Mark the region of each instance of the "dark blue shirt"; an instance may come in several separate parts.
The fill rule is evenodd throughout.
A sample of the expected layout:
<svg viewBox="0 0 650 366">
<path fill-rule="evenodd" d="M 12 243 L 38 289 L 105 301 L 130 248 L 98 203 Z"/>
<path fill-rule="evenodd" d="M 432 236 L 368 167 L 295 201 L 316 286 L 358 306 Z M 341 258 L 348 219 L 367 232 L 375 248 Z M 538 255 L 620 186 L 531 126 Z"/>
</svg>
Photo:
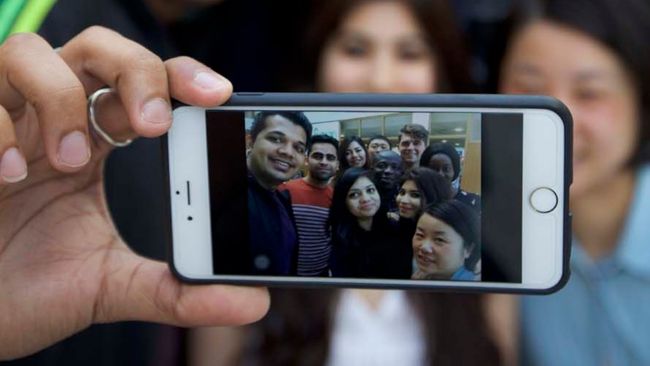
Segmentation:
<svg viewBox="0 0 650 366">
<path fill-rule="evenodd" d="M 288 191 L 268 190 L 259 185 L 254 178 L 250 176 L 248 192 L 248 211 L 249 237 L 252 265 L 252 273 L 256 274 L 277 275 L 296 275 L 297 260 L 298 238 L 292 213 L 290 195 Z"/>
</svg>

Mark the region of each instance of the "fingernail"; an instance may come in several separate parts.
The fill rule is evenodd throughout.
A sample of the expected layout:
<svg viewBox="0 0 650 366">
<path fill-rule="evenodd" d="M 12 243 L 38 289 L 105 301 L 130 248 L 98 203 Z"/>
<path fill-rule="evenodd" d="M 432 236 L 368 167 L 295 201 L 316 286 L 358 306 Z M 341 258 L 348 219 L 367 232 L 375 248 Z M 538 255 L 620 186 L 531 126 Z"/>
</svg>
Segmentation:
<svg viewBox="0 0 650 366">
<path fill-rule="evenodd" d="M 84 165 L 90 160 L 90 151 L 85 134 L 79 131 L 74 131 L 64 136 L 60 143 L 58 153 L 58 158 L 61 163 L 70 167 L 76 168 Z"/>
<path fill-rule="evenodd" d="M 206 72 L 198 72 L 195 76 L 193 82 L 198 86 L 203 89 L 210 90 L 216 90 L 221 89 L 226 85 L 222 78 L 220 78 L 212 73 Z"/>
<path fill-rule="evenodd" d="M 27 174 L 27 165 L 24 158 L 17 148 L 13 147 L 6 150 L 0 161 L 0 176 L 2 180 L 8 183 L 16 183 L 26 178 Z"/>
<path fill-rule="evenodd" d="M 170 107 L 168 103 L 164 99 L 160 98 L 156 98 L 149 101 L 145 104 L 143 108 L 141 117 L 144 122 L 155 124 L 166 124 L 171 123 L 172 116 Z"/>
</svg>

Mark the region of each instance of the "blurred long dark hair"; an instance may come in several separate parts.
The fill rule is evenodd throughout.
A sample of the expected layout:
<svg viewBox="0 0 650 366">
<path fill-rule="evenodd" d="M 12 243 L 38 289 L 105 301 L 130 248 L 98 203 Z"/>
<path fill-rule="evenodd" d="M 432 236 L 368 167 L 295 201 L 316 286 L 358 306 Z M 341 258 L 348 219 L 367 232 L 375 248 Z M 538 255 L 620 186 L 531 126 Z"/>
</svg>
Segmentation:
<svg viewBox="0 0 650 366">
<path fill-rule="evenodd" d="M 249 337 L 249 343 L 241 356 L 243 365 L 285 366 L 290 365 L 309 366 L 324 365 L 327 360 L 340 291 L 335 289 L 288 289 L 271 289 L 272 306 L 266 317 L 252 327 Z M 501 362 L 498 350 L 491 338 L 484 316 L 484 311 L 481 297 L 474 294 L 436 293 L 412 290 L 406 293 L 409 302 L 419 316 L 424 334 L 427 364 L 443 366 L 462 365 L 497 365 Z"/>
</svg>

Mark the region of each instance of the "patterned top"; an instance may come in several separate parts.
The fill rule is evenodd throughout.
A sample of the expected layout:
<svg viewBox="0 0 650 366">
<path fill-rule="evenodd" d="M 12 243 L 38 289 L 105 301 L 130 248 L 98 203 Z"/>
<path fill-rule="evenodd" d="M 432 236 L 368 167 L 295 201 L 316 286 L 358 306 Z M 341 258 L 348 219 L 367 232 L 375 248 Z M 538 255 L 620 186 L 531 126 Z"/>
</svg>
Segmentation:
<svg viewBox="0 0 650 366">
<path fill-rule="evenodd" d="M 330 254 L 330 235 L 326 227 L 333 194 L 332 186 L 320 187 L 311 185 L 303 179 L 297 179 L 288 182 L 279 187 L 280 190 L 288 190 L 291 195 L 293 211 L 299 239 L 297 273 L 301 276 L 328 276 L 328 262 Z"/>
</svg>

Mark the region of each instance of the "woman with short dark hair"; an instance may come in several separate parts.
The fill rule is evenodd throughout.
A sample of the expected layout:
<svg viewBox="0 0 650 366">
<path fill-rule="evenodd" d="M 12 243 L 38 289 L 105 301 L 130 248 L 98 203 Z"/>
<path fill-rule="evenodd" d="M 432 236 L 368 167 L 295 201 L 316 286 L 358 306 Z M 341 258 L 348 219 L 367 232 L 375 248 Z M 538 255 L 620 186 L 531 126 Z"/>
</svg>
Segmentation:
<svg viewBox="0 0 650 366">
<path fill-rule="evenodd" d="M 502 67 L 501 90 L 507 93 L 545 94 L 557 97 L 569 107 L 573 117 L 573 183 L 571 187 L 570 204 L 573 215 L 573 250 L 571 258 L 571 278 L 562 290 L 552 295 L 522 299 L 523 363 L 541 365 L 581 364 L 650 365 L 650 348 L 646 346 L 650 335 L 650 249 L 650 167 L 647 154 L 650 140 L 650 3 L 646 0 L 551 0 L 543 3 L 535 13 L 524 19 L 514 32 Z"/>
<path fill-rule="evenodd" d="M 417 265 L 417 270 L 411 278 L 416 279 L 451 280 L 476 281 L 480 279 L 480 274 L 475 273 L 475 268 L 480 258 L 480 225 L 478 213 L 470 207 L 459 201 L 450 200 L 428 206 L 418 220 L 415 233 L 412 240 L 414 259 Z"/>
</svg>

